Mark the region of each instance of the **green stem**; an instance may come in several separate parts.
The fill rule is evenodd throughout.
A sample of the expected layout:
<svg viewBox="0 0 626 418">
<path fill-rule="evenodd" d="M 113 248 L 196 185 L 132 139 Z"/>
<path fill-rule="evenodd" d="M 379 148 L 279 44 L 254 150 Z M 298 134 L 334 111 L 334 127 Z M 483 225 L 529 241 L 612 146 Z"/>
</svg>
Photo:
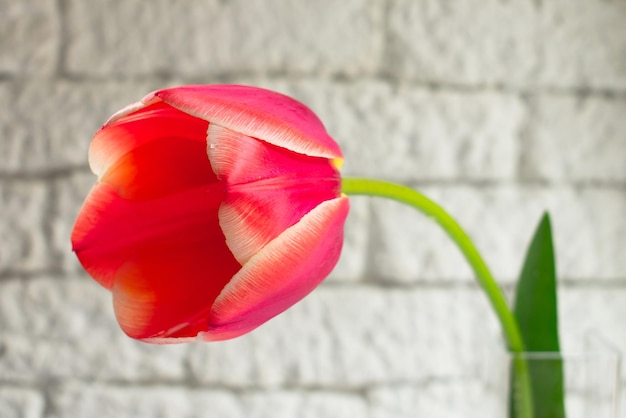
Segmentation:
<svg viewBox="0 0 626 418">
<path fill-rule="evenodd" d="M 476 274 L 477 280 L 485 292 L 500 322 L 509 350 L 514 353 L 524 352 L 524 344 L 518 324 L 501 291 L 485 262 L 467 234 L 447 212 L 437 204 L 425 196 L 415 190 L 405 186 L 389 182 L 371 179 L 357 178 L 343 178 L 342 191 L 348 195 L 364 195 L 388 198 L 409 205 L 435 220 L 446 232 L 458 246 Z M 520 409 L 519 414 L 520 418 L 533 418 L 532 398 L 528 368 L 525 360 L 518 359 L 516 355 L 513 363 L 516 373 Z"/>
</svg>

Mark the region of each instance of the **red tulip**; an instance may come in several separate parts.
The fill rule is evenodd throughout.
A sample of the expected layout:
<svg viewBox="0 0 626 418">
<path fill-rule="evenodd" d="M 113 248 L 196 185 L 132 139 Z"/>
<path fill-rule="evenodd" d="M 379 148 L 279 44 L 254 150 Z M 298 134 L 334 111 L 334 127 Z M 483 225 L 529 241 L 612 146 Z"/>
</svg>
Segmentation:
<svg viewBox="0 0 626 418">
<path fill-rule="evenodd" d="M 155 343 L 229 339 L 251 331 L 303 298 L 329 274 L 339 257 L 343 240 L 343 228 L 349 205 L 342 193 L 338 166 L 343 154 L 317 117 L 304 105 L 284 95 L 258 88 L 232 85 L 182 86 L 157 91 L 114 114 L 96 134 L 89 150 L 90 166 L 99 179 L 82 206 L 72 233 L 73 248 L 86 271 L 112 293 L 115 313 L 122 329 L 131 337 Z"/>
</svg>

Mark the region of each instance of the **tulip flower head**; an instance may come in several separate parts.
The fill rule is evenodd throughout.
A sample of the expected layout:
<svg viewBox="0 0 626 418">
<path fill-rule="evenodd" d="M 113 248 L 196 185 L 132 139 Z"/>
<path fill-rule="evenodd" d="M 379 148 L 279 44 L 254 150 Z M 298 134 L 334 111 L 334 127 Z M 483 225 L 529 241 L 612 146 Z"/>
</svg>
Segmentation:
<svg viewBox="0 0 626 418">
<path fill-rule="evenodd" d="M 89 164 L 99 178 L 81 208 L 72 233 L 72 246 L 83 267 L 95 280 L 112 292 L 114 310 L 122 330 L 131 337 L 158 344 L 199 340 L 215 341 L 233 338 L 253 330 L 306 296 L 329 274 L 339 257 L 343 241 L 343 227 L 350 203 L 341 192 L 341 178 L 338 170 L 343 153 L 311 110 L 285 95 L 258 88 L 234 85 L 181 86 L 157 91 L 115 113 L 94 136 L 89 152 Z"/>
</svg>

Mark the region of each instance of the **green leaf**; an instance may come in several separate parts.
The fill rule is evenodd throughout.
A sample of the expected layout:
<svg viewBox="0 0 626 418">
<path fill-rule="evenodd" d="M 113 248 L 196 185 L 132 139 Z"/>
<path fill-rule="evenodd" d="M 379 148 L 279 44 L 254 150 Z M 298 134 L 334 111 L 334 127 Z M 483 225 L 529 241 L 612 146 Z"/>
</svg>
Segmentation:
<svg viewBox="0 0 626 418">
<path fill-rule="evenodd" d="M 562 361 L 558 355 L 559 349 L 556 276 L 553 244 L 549 214 L 545 212 L 538 226 L 528 249 L 517 286 L 514 309 L 514 314 L 520 328 L 526 352 L 555 352 L 552 357 L 541 359 L 534 356 L 526 357 L 530 376 L 533 400 L 534 418 L 565 418 L 563 392 L 563 372 Z M 512 392 L 510 396 L 510 417 L 516 418 L 515 389 L 512 383 Z M 510 382 L 516 382 L 513 377 Z"/>
</svg>

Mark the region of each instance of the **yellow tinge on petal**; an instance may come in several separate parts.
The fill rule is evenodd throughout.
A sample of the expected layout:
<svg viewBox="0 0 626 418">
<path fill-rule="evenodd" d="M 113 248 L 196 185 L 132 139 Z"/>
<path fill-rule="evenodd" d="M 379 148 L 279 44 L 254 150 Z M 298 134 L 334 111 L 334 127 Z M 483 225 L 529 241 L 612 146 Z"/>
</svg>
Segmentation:
<svg viewBox="0 0 626 418">
<path fill-rule="evenodd" d="M 342 169 L 344 163 L 344 159 L 342 158 L 334 158 L 329 160 L 331 165 L 337 169 L 337 170 L 341 170 L 341 167 Z"/>
</svg>

